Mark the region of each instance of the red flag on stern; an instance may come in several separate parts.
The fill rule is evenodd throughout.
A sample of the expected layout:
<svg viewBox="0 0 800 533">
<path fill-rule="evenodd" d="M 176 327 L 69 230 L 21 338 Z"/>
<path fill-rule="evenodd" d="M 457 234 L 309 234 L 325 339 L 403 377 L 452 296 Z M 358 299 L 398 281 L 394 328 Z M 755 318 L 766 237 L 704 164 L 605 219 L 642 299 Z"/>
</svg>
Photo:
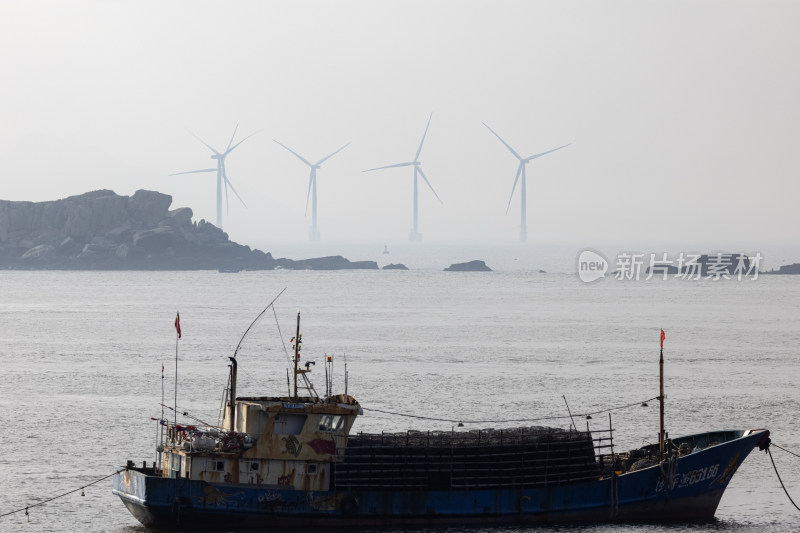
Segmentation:
<svg viewBox="0 0 800 533">
<path fill-rule="evenodd" d="M 179 313 L 177 313 L 174 325 L 179 339 L 181 338 L 181 334 L 180 321 Z"/>
<path fill-rule="evenodd" d="M 663 329 L 661 329 L 661 348 L 663 351 L 663 346 L 665 338 L 665 333 Z"/>
</svg>

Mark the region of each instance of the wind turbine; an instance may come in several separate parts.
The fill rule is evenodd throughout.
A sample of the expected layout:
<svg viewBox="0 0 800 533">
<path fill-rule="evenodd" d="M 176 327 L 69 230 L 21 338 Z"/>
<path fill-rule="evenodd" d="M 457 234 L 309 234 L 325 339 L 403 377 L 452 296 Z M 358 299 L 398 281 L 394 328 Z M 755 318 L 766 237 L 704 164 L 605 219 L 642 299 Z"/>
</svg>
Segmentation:
<svg viewBox="0 0 800 533">
<path fill-rule="evenodd" d="M 526 166 L 530 161 L 568 146 L 572 143 L 524 158 L 522 157 L 492 129 L 485 123 L 483 123 L 509 150 L 519 161 L 519 165 L 517 171 L 506 212 L 507 215 L 520 176 L 522 177 L 520 194 L 521 200 L 521 219 L 520 242 L 527 242 L 527 227 L 526 204 Z"/>
<path fill-rule="evenodd" d="M 313 164 L 288 147 L 274 139 L 272 140 L 293 154 L 310 167 L 310 173 L 306 207 L 306 215 L 308 210 L 309 195 L 311 197 L 312 205 L 312 224 L 309 235 L 310 241 L 320 241 L 320 235 L 317 228 L 317 192 L 316 173 L 322 163 L 343 149 L 350 144 L 350 141 L 332 153 Z"/>
<path fill-rule="evenodd" d="M 422 235 L 418 230 L 418 176 L 419 174 L 442 205 L 442 200 L 440 199 L 422 170 L 419 157 L 432 117 L 431 113 L 423 136 L 415 155 L 413 161 L 384 166 L 366 170 L 362 172 L 368 172 L 376 170 L 389 168 L 410 166 L 414 166 L 413 197 L 413 228 L 410 233 L 409 238 L 410 241 L 422 241 Z"/>
<path fill-rule="evenodd" d="M 224 152 L 219 152 L 193 133 L 190 132 L 194 137 L 213 152 L 211 158 L 217 160 L 217 168 L 211 168 L 170 174 L 170 176 L 199 173 L 217 172 L 216 197 L 216 226 L 222 230 L 222 188 L 224 183 L 225 189 L 226 216 L 228 213 L 228 187 L 246 208 L 246 205 L 236 191 L 226 174 L 225 159 L 231 152 L 246 140 L 256 134 L 251 134 L 235 144 L 233 143 L 238 127 L 238 123 Z"/>
</svg>

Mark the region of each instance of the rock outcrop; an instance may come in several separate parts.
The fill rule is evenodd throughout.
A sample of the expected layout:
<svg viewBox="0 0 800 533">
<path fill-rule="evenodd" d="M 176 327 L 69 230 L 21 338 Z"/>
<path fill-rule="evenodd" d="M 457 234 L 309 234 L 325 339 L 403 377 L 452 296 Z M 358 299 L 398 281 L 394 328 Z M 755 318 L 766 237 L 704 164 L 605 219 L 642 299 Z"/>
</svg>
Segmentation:
<svg viewBox="0 0 800 533">
<path fill-rule="evenodd" d="M 360 261 L 352 262 L 341 256 L 330 256 L 326 257 L 299 260 L 292 260 L 280 258 L 275 261 L 276 267 L 297 270 L 332 270 L 355 269 L 378 269 L 378 264 L 374 261 Z"/>
<path fill-rule="evenodd" d="M 448 267 L 443 270 L 447 271 L 492 271 L 492 269 L 486 265 L 485 261 L 478 260 L 474 260 L 464 263 L 460 263 L 452 264 Z"/>
<path fill-rule="evenodd" d="M 193 222 L 191 208 L 169 209 L 173 197 L 159 192 L 140 190 L 130 197 L 118 195 L 111 190 L 100 190 L 45 203 L 0 201 L 0 269 L 121 270 L 269 270 L 277 268 L 323 270 L 358 269 L 378 269 L 376 262 L 351 262 L 340 256 L 300 260 L 276 259 L 270 254 L 230 241 L 226 232 L 205 221 Z"/>
<path fill-rule="evenodd" d="M 789 275 L 800 275 L 800 263 L 792 263 L 794 264 L 780 266 L 778 270 L 771 270 L 762 273 L 766 274 Z"/>
<path fill-rule="evenodd" d="M 391 263 L 381 268 L 384 270 L 410 270 L 403 264 L 397 264 Z"/>
</svg>

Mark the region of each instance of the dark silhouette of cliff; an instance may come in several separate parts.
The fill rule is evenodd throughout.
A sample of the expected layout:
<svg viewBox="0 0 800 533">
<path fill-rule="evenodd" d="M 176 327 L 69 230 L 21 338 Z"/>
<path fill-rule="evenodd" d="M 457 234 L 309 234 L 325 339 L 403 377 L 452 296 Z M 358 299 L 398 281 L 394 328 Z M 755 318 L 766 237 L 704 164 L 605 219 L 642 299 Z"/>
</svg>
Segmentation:
<svg viewBox="0 0 800 533">
<path fill-rule="evenodd" d="M 121 196 L 109 190 L 99 190 L 59 200 L 43 202 L 17 202 L 0 200 L 0 268 L 10 269 L 109 270 L 269 270 L 277 268 L 323 270 L 354 269 L 378 269 L 377 263 L 371 261 L 351 262 L 340 256 L 301 260 L 275 259 L 271 254 L 230 241 L 226 233 L 207 221 L 192 222 L 193 211 L 187 207 L 169 210 L 173 197 L 159 192 L 140 190 L 131 196 Z"/>
</svg>

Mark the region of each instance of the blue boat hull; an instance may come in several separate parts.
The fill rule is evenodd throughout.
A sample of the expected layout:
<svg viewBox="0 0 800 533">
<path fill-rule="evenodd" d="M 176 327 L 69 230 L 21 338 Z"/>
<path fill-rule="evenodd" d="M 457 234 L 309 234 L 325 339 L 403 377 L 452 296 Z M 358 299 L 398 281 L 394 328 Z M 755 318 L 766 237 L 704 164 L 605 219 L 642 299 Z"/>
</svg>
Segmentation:
<svg viewBox="0 0 800 533">
<path fill-rule="evenodd" d="M 142 524 L 151 527 L 253 527 L 264 528 L 294 526 L 383 526 L 417 524 L 476 524 L 601 522 L 699 521 L 712 519 L 725 489 L 739 465 L 755 447 L 767 437 L 768 431 L 758 430 L 677 458 L 673 462 L 586 482 L 537 488 L 524 488 L 421 491 L 415 490 L 304 491 L 275 486 L 236 484 L 212 484 L 194 480 L 158 477 L 133 469 L 123 471 L 114 476 L 114 491 Z M 690 443 L 703 438 L 709 440 L 713 433 L 676 439 Z"/>
</svg>

